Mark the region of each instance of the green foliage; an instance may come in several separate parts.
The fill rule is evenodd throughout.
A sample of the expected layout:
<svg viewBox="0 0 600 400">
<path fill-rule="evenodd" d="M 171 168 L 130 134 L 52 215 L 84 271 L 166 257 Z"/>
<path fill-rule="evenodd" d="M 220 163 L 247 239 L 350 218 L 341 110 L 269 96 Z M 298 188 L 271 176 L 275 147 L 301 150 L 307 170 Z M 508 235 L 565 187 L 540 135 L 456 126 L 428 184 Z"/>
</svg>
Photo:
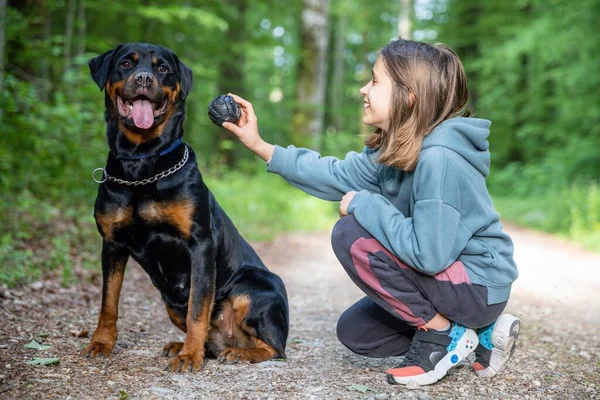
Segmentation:
<svg viewBox="0 0 600 400">
<path fill-rule="evenodd" d="M 99 268 L 99 259 L 100 239 L 91 216 L 93 207 L 92 199 L 84 205 L 76 205 L 67 197 L 58 203 L 54 200 L 36 198 L 30 191 L 24 191 L 3 197 L 4 202 L 0 206 L 0 223 L 6 231 L 0 238 L 0 282 L 13 286 L 39 279 L 45 274 L 53 274 L 65 287 L 74 282 L 76 265 L 85 268 Z"/>
<path fill-rule="evenodd" d="M 244 237 L 248 240 L 269 240 L 281 232 L 300 231 L 308 232 L 328 229 L 333 223 L 337 215 L 337 203 L 329 203 L 301 192 L 290 185 L 278 176 L 261 172 L 251 177 L 244 173 L 237 171 L 230 171 L 218 176 L 204 176 L 205 180 L 221 206 L 227 213 Z M 260 166 L 264 169 L 264 163 Z"/>
<path fill-rule="evenodd" d="M 517 3 L 499 2 L 450 1 L 447 8 L 445 23 L 437 25 L 438 39 L 454 47 L 465 64 L 472 94 L 476 99 L 475 108 L 479 117 L 492 119 L 492 133 L 490 140 L 494 165 L 502 168 L 516 161 L 525 168 L 544 169 L 548 180 L 555 184 L 567 185 L 576 180 L 583 182 L 600 178 L 600 154 L 596 150 L 600 145 L 600 75 L 591 72 L 600 64 L 600 43 L 597 39 L 597 23 L 600 12 L 600 3 L 594 0 L 582 0 L 574 8 L 569 0 L 544 1 L 531 0 Z M 531 181 L 531 189 L 539 190 L 538 182 Z"/>
<path fill-rule="evenodd" d="M 213 14 L 197 8 L 176 6 L 172 6 L 170 7 L 143 7 L 138 10 L 138 12 L 142 18 L 155 19 L 165 24 L 182 23 L 192 24 L 204 29 L 217 29 L 224 32 L 228 29 L 228 25 L 226 21 L 217 17 Z"/>
<path fill-rule="evenodd" d="M 507 220 L 546 231 L 560 234 L 565 237 L 583 244 L 588 249 L 600 251 L 600 186 L 595 184 L 588 186 L 575 186 L 558 188 L 551 192 L 544 193 L 534 196 L 525 196 L 498 194 L 494 194 L 494 204 L 504 220 Z"/>
<path fill-rule="evenodd" d="M 3 132 L 0 138 L 0 189 L 4 192 L 19 192 L 27 189 L 39 195 L 54 198 L 63 197 L 68 192 L 70 197 L 80 198 L 89 192 L 93 183 L 88 179 L 90 171 L 104 162 L 106 149 L 105 136 L 101 124 L 102 115 L 96 111 L 102 107 L 102 98 L 89 101 L 97 96 L 97 90 L 82 73 L 69 75 L 69 85 L 77 85 L 81 90 L 72 93 L 57 91 L 53 94 L 52 103 L 46 103 L 41 99 L 37 88 L 33 85 L 20 81 L 9 75 L 5 81 L 5 87 L 0 96 L 0 107 L 4 112 Z M 82 185 L 83 177 L 89 185 Z"/>
</svg>

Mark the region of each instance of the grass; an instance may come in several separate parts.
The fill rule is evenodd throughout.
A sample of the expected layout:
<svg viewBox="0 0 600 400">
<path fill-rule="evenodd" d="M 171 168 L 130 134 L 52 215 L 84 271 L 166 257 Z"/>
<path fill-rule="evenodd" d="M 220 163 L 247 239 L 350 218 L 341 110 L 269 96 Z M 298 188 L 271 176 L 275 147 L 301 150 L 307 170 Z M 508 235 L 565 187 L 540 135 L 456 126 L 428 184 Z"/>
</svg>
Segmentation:
<svg viewBox="0 0 600 400">
<path fill-rule="evenodd" d="M 600 251 L 600 186 L 593 184 L 588 186 L 563 187 L 547 193 L 543 193 L 532 197 L 512 196 L 497 194 L 493 196 L 495 206 L 504 221 L 510 221 L 531 228 L 557 234 L 582 245 L 589 250 Z"/>
<path fill-rule="evenodd" d="M 101 242 L 96 230 L 91 209 L 83 205 L 68 204 L 60 205 L 46 199 L 38 199 L 30 191 L 24 191 L 11 198 L 4 198 L 0 208 L 0 222 L 4 231 L 0 236 L 0 283 L 11 286 L 40 279 L 44 274 L 51 273 L 66 287 L 75 281 L 75 267 L 91 268 L 99 265 L 97 253 Z"/>
<path fill-rule="evenodd" d="M 220 177 L 213 176 L 205 177 L 207 184 L 220 204 L 246 239 L 254 241 L 269 240 L 284 232 L 302 232 L 321 231 L 330 227 L 337 217 L 337 209 L 338 203 L 324 201 L 308 195 L 293 187 L 278 176 L 271 174 L 261 173 L 250 178 L 246 175 L 235 172 L 230 172 Z"/>
</svg>

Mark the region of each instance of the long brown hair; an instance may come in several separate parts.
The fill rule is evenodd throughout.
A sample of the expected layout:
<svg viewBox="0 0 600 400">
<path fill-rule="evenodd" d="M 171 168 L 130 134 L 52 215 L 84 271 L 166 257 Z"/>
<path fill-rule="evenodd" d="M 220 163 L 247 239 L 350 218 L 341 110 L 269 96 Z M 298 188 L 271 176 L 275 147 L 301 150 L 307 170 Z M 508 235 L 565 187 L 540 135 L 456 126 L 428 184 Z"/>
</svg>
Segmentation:
<svg viewBox="0 0 600 400">
<path fill-rule="evenodd" d="M 399 39 L 391 42 L 379 52 L 393 86 L 387 130 L 377 129 L 366 137 L 365 143 L 369 148 L 380 149 L 378 163 L 399 168 L 406 171 L 413 171 L 416 167 L 423 140 L 439 123 L 455 116 L 471 116 L 471 111 L 467 108 L 468 94 L 466 75 L 462 63 L 454 51 L 446 45 L 441 43 L 428 44 L 428 43 Z"/>
</svg>

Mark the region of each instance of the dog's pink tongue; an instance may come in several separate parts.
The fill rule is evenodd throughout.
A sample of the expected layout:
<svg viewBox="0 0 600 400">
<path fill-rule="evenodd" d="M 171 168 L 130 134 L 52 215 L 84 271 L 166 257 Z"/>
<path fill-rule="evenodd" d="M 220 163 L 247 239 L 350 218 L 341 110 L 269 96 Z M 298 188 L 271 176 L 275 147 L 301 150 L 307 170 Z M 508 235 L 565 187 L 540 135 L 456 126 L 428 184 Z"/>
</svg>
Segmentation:
<svg viewBox="0 0 600 400">
<path fill-rule="evenodd" d="M 133 119 L 136 126 L 141 129 L 149 129 L 153 125 L 154 121 L 153 110 L 151 104 L 148 100 L 137 100 L 133 102 L 132 113 Z"/>
</svg>

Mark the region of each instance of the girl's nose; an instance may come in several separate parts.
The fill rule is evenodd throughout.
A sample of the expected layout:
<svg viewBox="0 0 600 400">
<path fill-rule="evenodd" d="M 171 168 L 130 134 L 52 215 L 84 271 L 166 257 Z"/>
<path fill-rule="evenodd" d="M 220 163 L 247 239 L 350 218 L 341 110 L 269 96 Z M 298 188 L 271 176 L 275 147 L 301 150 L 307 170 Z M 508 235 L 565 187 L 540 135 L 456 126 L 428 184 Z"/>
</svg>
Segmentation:
<svg viewBox="0 0 600 400">
<path fill-rule="evenodd" d="M 368 91 L 367 89 L 369 85 L 369 83 L 366 84 L 366 85 L 361 88 L 359 92 L 360 92 L 360 94 L 364 96 L 365 94 L 366 96 Z"/>
</svg>

